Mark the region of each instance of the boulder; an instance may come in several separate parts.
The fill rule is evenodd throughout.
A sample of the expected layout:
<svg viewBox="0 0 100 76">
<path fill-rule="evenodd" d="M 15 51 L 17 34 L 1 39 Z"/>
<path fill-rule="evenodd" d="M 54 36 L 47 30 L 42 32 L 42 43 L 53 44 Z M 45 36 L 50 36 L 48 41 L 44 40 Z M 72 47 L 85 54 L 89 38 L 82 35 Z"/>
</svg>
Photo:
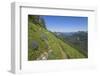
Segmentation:
<svg viewBox="0 0 100 76">
<path fill-rule="evenodd" d="M 39 45 L 37 41 L 33 40 L 32 43 L 32 47 L 35 51 L 36 50 L 39 48 Z"/>
</svg>

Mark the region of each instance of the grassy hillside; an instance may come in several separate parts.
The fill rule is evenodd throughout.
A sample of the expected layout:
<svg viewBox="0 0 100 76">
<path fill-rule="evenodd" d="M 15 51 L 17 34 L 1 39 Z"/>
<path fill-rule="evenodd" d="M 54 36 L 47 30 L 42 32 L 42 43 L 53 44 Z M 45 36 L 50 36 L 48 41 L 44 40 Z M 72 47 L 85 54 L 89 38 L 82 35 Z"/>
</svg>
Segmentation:
<svg viewBox="0 0 100 76">
<path fill-rule="evenodd" d="M 47 59 L 45 60 L 56 59 L 66 59 L 81 58 L 85 58 L 85 56 L 77 50 L 69 45 L 67 44 L 63 41 L 55 36 L 54 34 L 43 27 L 42 28 L 41 24 L 37 24 L 32 22 L 33 21 L 29 21 L 28 24 L 28 60 L 40 60 Z"/>
</svg>

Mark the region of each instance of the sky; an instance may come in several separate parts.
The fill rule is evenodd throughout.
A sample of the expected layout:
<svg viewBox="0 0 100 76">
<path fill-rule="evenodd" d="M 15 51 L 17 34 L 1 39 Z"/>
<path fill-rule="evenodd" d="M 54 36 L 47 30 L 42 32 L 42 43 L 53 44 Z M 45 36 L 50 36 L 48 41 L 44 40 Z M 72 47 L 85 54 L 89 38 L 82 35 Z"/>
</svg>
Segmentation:
<svg viewBox="0 0 100 76">
<path fill-rule="evenodd" d="M 72 16 L 43 16 L 44 19 L 46 24 L 47 29 L 53 32 L 71 32 L 84 31 L 89 31 L 87 30 L 88 24 L 88 17 L 84 17 Z"/>
</svg>

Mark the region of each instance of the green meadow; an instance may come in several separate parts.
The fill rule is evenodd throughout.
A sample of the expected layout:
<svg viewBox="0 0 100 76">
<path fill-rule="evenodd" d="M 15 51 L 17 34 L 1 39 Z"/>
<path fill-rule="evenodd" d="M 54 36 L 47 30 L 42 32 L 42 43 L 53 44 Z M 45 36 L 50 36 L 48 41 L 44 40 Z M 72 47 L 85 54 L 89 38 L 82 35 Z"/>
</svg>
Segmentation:
<svg viewBox="0 0 100 76">
<path fill-rule="evenodd" d="M 28 59 L 29 61 L 36 60 L 49 60 L 64 59 L 74 59 L 83 58 L 87 58 L 87 56 L 85 55 L 77 49 L 72 46 L 69 44 L 65 42 L 63 41 L 65 40 L 63 40 L 58 37 L 52 32 L 48 30 L 45 26 L 46 26 L 43 19 L 37 20 L 40 18 L 36 16 L 29 16 L 28 19 Z"/>
</svg>

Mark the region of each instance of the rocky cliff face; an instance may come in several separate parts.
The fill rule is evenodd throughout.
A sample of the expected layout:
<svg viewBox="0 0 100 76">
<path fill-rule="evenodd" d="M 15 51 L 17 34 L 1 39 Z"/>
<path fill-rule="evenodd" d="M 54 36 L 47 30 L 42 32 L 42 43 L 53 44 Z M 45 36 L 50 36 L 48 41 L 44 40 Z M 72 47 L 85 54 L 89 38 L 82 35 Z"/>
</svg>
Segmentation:
<svg viewBox="0 0 100 76">
<path fill-rule="evenodd" d="M 44 20 L 41 16 L 37 15 L 29 15 L 28 17 L 28 21 L 34 23 L 34 24 L 38 24 L 44 28 L 46 29 L 45 21 Z"/>
</svg>

